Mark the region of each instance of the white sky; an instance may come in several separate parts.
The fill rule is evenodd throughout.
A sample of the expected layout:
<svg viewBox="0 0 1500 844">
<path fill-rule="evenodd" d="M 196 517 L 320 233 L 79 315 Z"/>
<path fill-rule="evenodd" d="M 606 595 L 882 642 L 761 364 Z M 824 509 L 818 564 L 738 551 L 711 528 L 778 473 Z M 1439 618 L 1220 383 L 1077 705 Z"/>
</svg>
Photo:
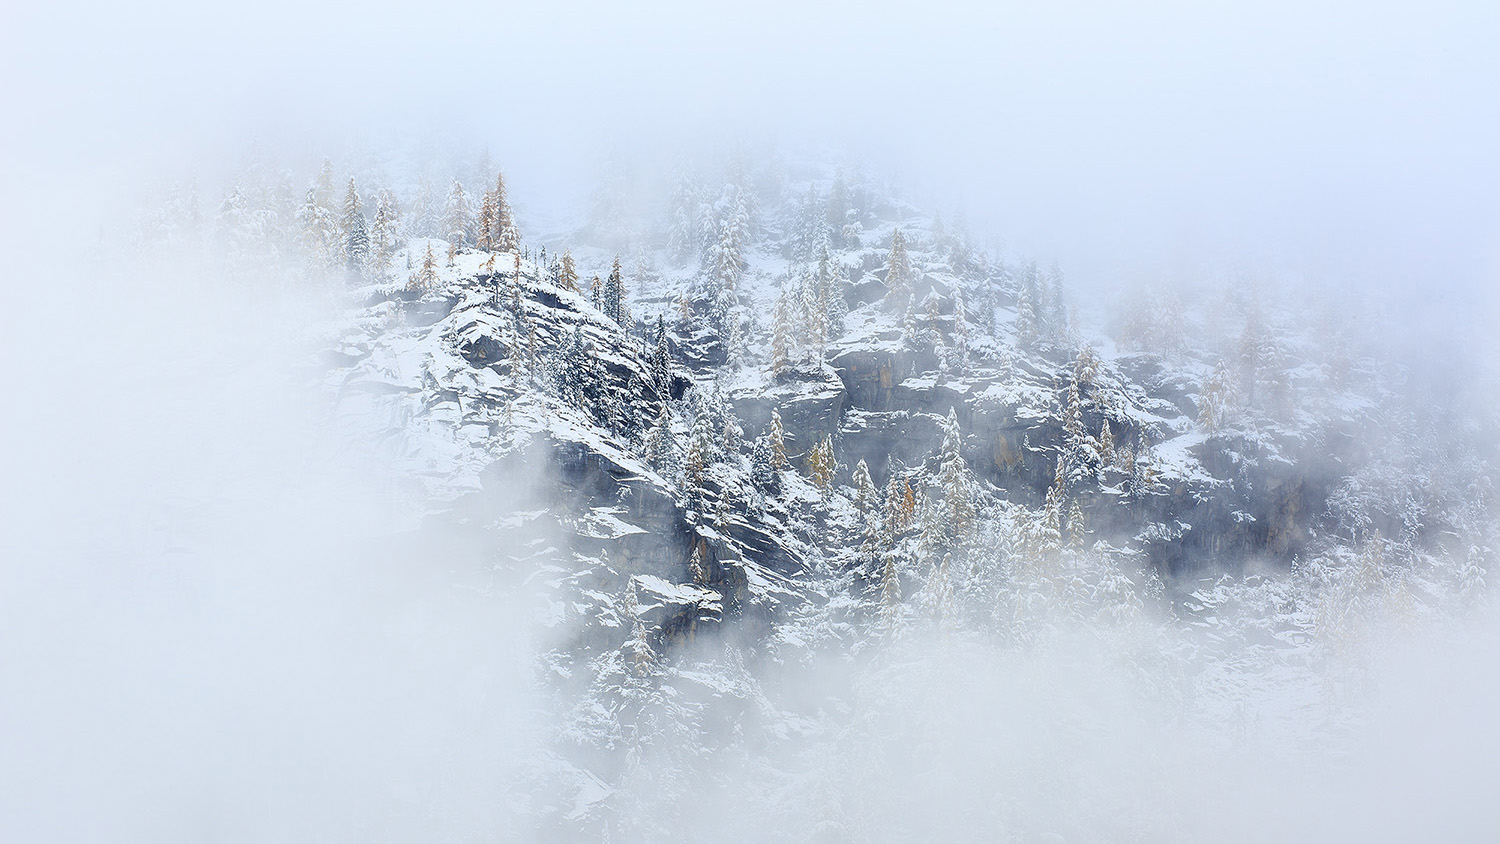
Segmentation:
<svg viewBox="0 0 1500 844">
<path fill-rule="evenodd" d="M 3 34 L 5 138 L 0 186 L 19 196 L 66 177 L 96 181 L 236 156 L 251 139 L 321 155 L 390 135 L 432 133 L 492 148 L 523 204 L 574 193 L 605 145 L 647 150 L 706 134 L 829 148 L 899 177 L 915 196 L 952 209 L 964 206 L 975 228 L 996 231 L 1016 250 L 1064 265 L 1074 279 L 1103 283 L 1216 262 L 1243 263 L 1298 275 L 1438 291 L 1465 309 L 1493 289 L 1500 274 L 1500 3 L 958 3 L 528 3 L 318 5 L 274 2 L 251 4 L 36 4 L 8 9 Z"/>
</svg>

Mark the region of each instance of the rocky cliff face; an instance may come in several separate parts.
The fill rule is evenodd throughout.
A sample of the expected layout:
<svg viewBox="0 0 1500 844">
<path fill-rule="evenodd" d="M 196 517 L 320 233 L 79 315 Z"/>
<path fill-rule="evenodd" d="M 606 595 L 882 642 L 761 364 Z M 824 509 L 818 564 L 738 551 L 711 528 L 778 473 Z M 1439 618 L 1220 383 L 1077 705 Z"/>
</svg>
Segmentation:
<svg viewBox="0 0 1500 844">
<path fill-rule="evenodd" d="M 1281 329 L 1277 356 L 1262 356 L 1248 340 L 1226 380 L 1225 347 L 1185 350 L 1097 332 L 1068 316 L 1060 277 L 983 256 L 918 210 L 871 196 L 838 210 L 839 230 L 792 197 L 833 192 L 825 178 L 766 193 L 733 244 L 711 242 L 701 262 L 656 249 L 651 278 L 627 276 L 626 315 L 614 321 L 541 259 L 465 249 L 420 293 L 398 286 L 369 286 L 328 354 L 328 383 L 342 418 L 363 436 L 378 436 L 435 505 L 432 517 L 478 525 L 495 536 L 497 566 L 544 571 L 555 609 L 547 622 L 567 635 L 551 659 L 560 702 L 607 701 L 608 716 L 583 709 L 560 741 L 580 760 L 606 747 L 650 705 L 676 718 L 704 718 L 661 689 L 708 676 L 661 666 L 711 640 L 737 642 L 732 665 L 714 661 L 712 676 L 739 678 L 720 700 L 755 701 L 754 659 L 787 661 L 823 648 L 856 652 L 904 619 L 930 616 L 1009 626 L 1024 616 L 1021 583 L 1065 569 L 1103 594 L 1153 595 L 1151 584 L 1166 584 L 1165 605 L 1187 606 L 1195 575 L 1258 564 L 1285 570 L 1314 551 L 1365 537 L 1376 522 L 1341 508 L 1361 470 L 1378 464 L 1366 444 L 1389 425 L 1379 381 L 1338 374 L 1289 326 Z M 1407 524 L 1409 547 L 1444 554 L 1437 510 L 1416 525 L 1374 507 L 1387 532 Z M 603 264 L 604 256 L 575 243 L 582 260 Z"/>
</svg>

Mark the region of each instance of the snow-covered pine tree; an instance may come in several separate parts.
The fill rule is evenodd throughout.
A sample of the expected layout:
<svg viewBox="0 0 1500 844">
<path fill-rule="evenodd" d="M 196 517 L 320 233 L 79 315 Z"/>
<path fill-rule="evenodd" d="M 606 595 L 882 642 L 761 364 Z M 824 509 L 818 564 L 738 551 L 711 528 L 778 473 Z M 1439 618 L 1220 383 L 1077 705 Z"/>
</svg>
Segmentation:
<svg viewBox="0 0 1500 844">
<path fill-rule="evenodd" d="M 1458 599 L 1466 606 L 1480 606 L 1486 597 L 1486 549 L 1474 544 L 1468 550 L 1462 568 L 1459 573 Z"/>
<path fill-rule="evenodd" d="M 888 270 L 885 282 L 887 288 L 886 301 L 890 303 L 893 309 L 899 311 L 909 308 L 914 297 L 915 271 L 908 253 L 904 236 L 899 227 L 894 230 L 888 260 Z"/>
<path fill-rule="evenodd" d="M 843 273 L 830 263 L 830 275 L 827 285 L 827 292 L 824 317 L 826 339 L 834 342 L 845 335 L 847 328 L 846 322 L 849 309 L 843 293 Z"/>
<path fill-rule="evenodd" d="M 969 356 L 968 321 L 962 283 L 954 286 L 954 332 L 953 336 L 954 352 L 954 360 L 960 372 L 967 371 L 970 363 Z"/>
<path fill-rule="evenodd" d="M 940 446 L 938 470 L 935 479 L 937 498 L 924 512 L 922 543 L 925 555 L 934 560 L 963 547 L 975 514 L 974 483 L 962 455 L 962 437 L 955 410 L 951 408 L 943 424 L 943 438 Z"/>
<path fill-rule="evenodd" d="M 623 610 L 624 621 L 631 626 L 632 634 L 623 647 L 626 659 L 636 676 L 644 678 L 656 672 L 658 659 L 648 633 L 639 615 L 639 602 L 637 597 L 635 580 L 631 579 L 627 584 Z"/>
<path fill-rule="evenodd" d="M 869 523 L 871 519 L 871 514 L 877 511 L 879 504 L 879 494 L 874 484 L 865 459 L 860 459 L 856 465 L 852 478 L 852 483 L 854 491 L 853 504 L 863 523 Z"/>
<path fill-rule="evenodd" d="M 651 373 L 655 388 L 660 395 L 669 397 L 671 389 L 671 360 L 666 328 L 663 315 L 659 315 L 653 331 L 652 348 L 649 359 Z"/>
<path fill-rule="evenodd" d="M 1100 457 L 1101 466 L 1114 466 L 1118 457 L 1116 449 L 1114 436 L 1108 418 L 1101 420 L 1101 428 L 1097 443 L 1097 450 Z"/>
<path fill-rule="evenodd" d="M 535 332 L 521 296 L 520 276 L 517 268 L 516 272 L 508 276 L 503 276 L 502 295 L 507 303 L 507 309 L 511 318 L 511 326 L 516 352 L 514 374 L 518 377 L 536 374 L 537 353 Z"/>
<path fill-rule="evenodd" d="M 1075 495 L 1069 503 L 1066 520 L 1066 535 L 1068 547 L 1076 551 L 1083 549 L 1086 533 L 1085 519 L 1078 499 Z"/>
<path fill-rule="evenodd" d="M 785 434 L 782 419 L 777 408 L 773 408 L 768 433 L 768 440 L 771 450 L 771 462 L 773 467 L 779 470 L 784 469 L 789 465 L 785 445 Z"/>
<path fill-rule="evenodd" d="M 826 203 L 824 221 L 836 248 L 844 248 L 848 246 L 843 240 L 843 233 L 848 220 L 850 205 L 849 193 L 842 173 L 837 173 L 831 187 L 829 196 Z"/>
<path fill-rule="evenodd" d="M 947 552 L 933 565 L 931 573 L 923 589 L 923 603 L 939 629 L 943 631 L 953 615 L 955 595 L 953 565 L 953 555 Z"/>
<path fill-rule="evenodd" d="M 790 367 L 792 338 L 791 337 L 791 316 L 785 293 L 778 297 L 773 313 L 773 323 L 771 349 L 771 371 L 773 375 L 780 375 Z"/>
<path fill-rule="evenodd" d="M 321 165 L 314 187 L 317 203 L 326 208 L 331 208 L 335 200 L 334 169 L 330 158 L 325 158 Z"/>
<path fill-rule="evenodd" d="M 702 543 L 694 542 L 688 566 L 689 575 L 693 583 L 701 586 L 709 583 L 709 572 L 702 553 Z"/>
<path fill-rule="evenodd" d="M 552 368 L 552 374 L 558 396 L 570 405 L 586 410 L 585 385 L 587 374 L 589 351 L 580 326 L 574 326 L 568 340 L 557 353 L 557 358 Z"/>
<path fill-rule="evenodd" d="M 665 474 L 674 464 L 677 449 L 672 427 L 670 404 L 664 401 L 655 422 L 644 438 L 642 449 L 643 459 L 654 469 Z"/>
<path fill-rule="evenodd" d="M 748 217 L 742 192 L 735 186 L 727 186 L 715 208 L 717 237 L 708 251 L 706 258 L 708 276 L 706 290 L 710 304 L 710 320 L 721 336 L 727 335 L 730 313 L 738 303 L 738 286 L 745 267 L 745 253 L 748 236 Z"/>
<path fill-rule="evenodd" d="M 320 201 L 317 187 L 309 187 L 305 200 L 298 212 L 298 222 L 301 228 L 301 242 L 311 268 L 320 271 L 325 271 L 337 265 L 342 249 L 338 241 L 338 225 L 331 210 Z"/>
<path fill-rule="evenodd" d="M 887 551 L 883 556 L 883 563 L 880 584 L 880 624 L 883 631 L 889 638 L 899 634 L 903 604 L 903 599 L 897 555 L 893 549 Z"/>
<path fill-rule="evenodd" d="M 410 237 L 444 238 L 448 235 L 443 230 L 444 205 L 438 190 L 429 178 L 424 176 L 419 183 L 416 205 L 411 216 L 411 227 L 408 233 Z"/>
<path fill-rule="evenodd" d="M 613 321 L 622 328 L 626 327 L 626 312 L 624 302 L 624 286 L 620 259 L 617 254 L 613 259 L 612 267 L 602 293 L 602 311 L 606 317 Z"/>
<path fill-rule="evenodd" d="M 1054 483 L 1048 490 L 1032 539 L 1032 553 L 1040 555 L 1054 554 L 1061 546 L 1062 536 L 1062 502 L 1064 497 L 1059 483 Z"/>
<path fill-rule="evenodd" d="M 458 180 L 454 178 L 449 192 L 445 208 L 444 235 L 450 241 L 452 250 L 460 249 L 469 241 L 469 237 L 474 228 L 473 215 L 468 196 L 463 186 Z"/>
<path fill-rule="evenodd" d="M 671 219 L 667 235 L 667 249 L 675 261 L 683 262 L 697 249 L 700 239 L 697 223 L 700 202 L 693 180 L 686 169 L 679 167 L 675 175 L 670 207 Z"/>
<path fill-rule="evenodd" d="M 684 471 L 684 478 L 689 494 L 695 497 L 701 497 L 703 479 L 706 469 L 715 459 L 714 435 L 709 411 L 701 406 L 695 417 L 690 436 Z"/>
<path fill-rule="evenodd" d="M 1063 289 L 1063 274 L 1058 264 L 1054 261 L 1045 278 L 1046 298 L 1043 321 L 1049 341 L 1058 346 L 1066 346 L 1069 338 L 1068 316 Z"/>
<path fill-rule="evenodd" d="M 1100 463 L 1096 441 L 1086 432 L 1083 416 L 1083 404 L 1077 379 L 1071 379 L 1065 395 L 1063 414 L 1063 437 L 1059 446 L 1056 473 L 1063 492 L 1069 494 L 1080 487 L 1091 483 L 1096 479 Z"/>
<path fill-rule="evenodd" d="M 579 278 L 574 260 L 570 251 L 565 251 L 561 261 L 559 276 L 559 285 L 564 289 L 578 293 L 578 282 Z"/>
<path fill-rule="evenodd" d="M 1204 387 L 1200 400 L 1199 413 L 1199 424 L 1209 433 L 1216 433 L 1226 429 L 1232 425 L 1237 399 L 1232 378 L 1222 357 L 1217 362 L 1214 370 Z"/>
<path fill-rule="evenodd" d="M 421 266 L 411 278 L 407 288 L 413 292 L 422 293 L 428 292 L 436 288 L 439 280 L 437 268 L 437 258 L 433 251 L 430 239 L 426 244 Z"/>
<path fill-rule="evenodd" d="M 797 206 L 790 228 L 789 257 L 796 262 L 810 261 L 816 254 L 816 248 L 821 237 L 826 237 L 827 227 L 823 220 L 823 210 L 820 206 L 814 185 L 809 185 L 807 195 Z"/>
<path fill-rule="evenodd" d="M 723 452 L 728 455 L 736 455 L 743 444 L 744 432 L 731 404 L 722 403 L 721 445 Z"/>
<path fill-rule="evenodd" d="M 893 470 L 887 485 L 884 510 L 885 519 L 884 528 L 885 535 L 893 542 L 913 521 L 916 511 L 916 496 L 908 480 Z"/>
<path fill-rule="evenodd" d="M 826 494 L 831 488 L 837 467 L 831 440 L 831 436 L 825 436 L 809 453 L 807 462 L 809 477 L 817 488 Z"/>
<path fill-rule="evenodd" d="M 1083 409 L 1103 412 L 1105 408 L 1100 403 L 1098 385 L 1102 363 L 1091 346 L 1085 345 L 1080 348 L 1073 365 L 1072 380 L 1078 386 Z"/>
<path fill-rule="evenodd" d="M 1038 288 L 1035 264 L 1033 263 L 1024 270 L 1018 289 L 1014 328 L 1017 345 L 1024 349 L 1034 349 L 1042 337 L 1043 327 L 1040 317 L 1040 292 Z"/>
<path fill-rule="evenodd" d="M 494 233 L 496 212 L 495 205 L 495 198 L 493 192 L 488 191 L 483 194 L 476 226 L 477 230 L 477 248 L 486 251 L 493 251 L 495 247 Z"/>
<path fill-rule="evenodd" d="M 394 196 L 389 189 L 383 189 L 377 193 L 376 210 L 372 228 L 373 252 L 372 267 L 377 275 L 384 275 L 389 271 L 394 253 L 398 244 L 399 220 Z"/>
<path fill-rule="evenodd" d="M 520 238 L 513 211 L 508 199 L 508 193 L 503 174 L 498 172 L 496 179 L 496 186 L 492 193 L 494 201 L 494 209 L 491 232 L 492 241 L 496 250 L 503 252 L 518 252 L 520 248 Z"/>
<path fill-rule="evenodd" d="M 824 352 L 828 334 L 826 321 L 827 317 L 827 304 L 815 274 L 805 279 L 800 292 L 799 301 L 801 316 L 802 334 L 814 360 L 821 361 Z"/>
<path fill-rule="evenodd" d="M 779 487 L 779 480 L 770 443 L 769 437 L 763 435 L 756 438 L 752 446 L 750 456 L 752 481 L 759 487 L 766 490 L 773 490 Z"/>
</svg>

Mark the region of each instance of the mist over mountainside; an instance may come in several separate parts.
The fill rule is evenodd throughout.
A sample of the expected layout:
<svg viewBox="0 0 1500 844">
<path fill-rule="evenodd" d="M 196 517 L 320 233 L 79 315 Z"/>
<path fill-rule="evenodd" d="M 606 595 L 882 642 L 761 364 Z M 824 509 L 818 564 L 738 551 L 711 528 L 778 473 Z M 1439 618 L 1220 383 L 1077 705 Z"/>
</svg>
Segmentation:
<svg viewBox="0 0 1500 844">
<path fill-rule="evenodd" d="M 327 433 L 387 468 L 407 527 L 390 533 L 416 566 L 466 567 L 526 620 L 540 739 L 507 769 L 504 828 L 550 840 L 697 840 L 704 825 L 737 821 L 713 840 L 1110 839 L 1193 840 L 1227 814 L 1252 811 L 1218 789 L 1278 800 L 1348 773 L 1320 760 L 1347 753 L 1369 715 L 1364 685 L 1381 642 L 1450 633 L 1481 615 L 1496 542 L 1494 407 L 1478 399 L 1483 369 L 1456 360 L 1451 383 L 1414 383 L 1404 360 L 1383 350 L 1388 318 L 1357 298 L 1285 298 L 1271 284 L 1076 292 L 1059 267 L 982 248 L 983 239 L 851 168 L 742 157 L 678 167 L 656 184 L 601 184 L 589 212 L 536 233 L 487 156 L 440 180 L 429 173 L 341 172 L 331 161 L 303 176 L 257 161 L 214 202 L 180 186 L 141 221 L 139 255 L 186 254 L 239 285 L 284 284 L 335 304 L 304 369 L 320 385 Z M 1134 765 L 1170 796 L 1116 778 Z M 1322 817 L 1305 806 L 1288 815 L 1287 828 Z"/>
<path fill-rule="evenodd" d="M 0 362 L 0 843 L 406 842 L 1499 842 L 1500 618 L 1495 610 L 1500 452 L 1500 2 L 1331 2 L 647 2 L 122 4 L 65 1 L 9 5 L 0 26 Z"/>
</svg>

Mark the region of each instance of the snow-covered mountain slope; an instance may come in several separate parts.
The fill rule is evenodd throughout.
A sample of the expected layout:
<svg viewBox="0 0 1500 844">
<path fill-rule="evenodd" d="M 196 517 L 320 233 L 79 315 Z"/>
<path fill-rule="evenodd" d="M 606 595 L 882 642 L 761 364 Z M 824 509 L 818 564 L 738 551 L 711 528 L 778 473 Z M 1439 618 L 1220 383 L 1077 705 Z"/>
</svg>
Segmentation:
<svg viewBox="0 0 1500 844">
<path fill-rule="evenodd" d="M 382 193 L 369 231 L 352 181 L 341 218 L 328 209 L 328 171 L 296 214 L 295 238 L 319 273 L 337 265 L 350 306 L 319 363 L 342 431 L 381 446 L 430 520 L 488 535 L 496 570 L 539 589 L 548 649 L 537 672 L 554 710 L 552 754 L 534 764 L 535 817 L 560 837 L 627 832 L 647 837 L 680 831 L 691 813 L 661 808 L 704 776 L 796 788 L 799 746 L 835 741 L 859 695 L 937 637 L 1013 655 L 1051 647 L 1074 630 L 1154 684 L 1144 699 L 1181 706 L 1186 720 L 1219 723 L 1250 706 L 1316 697 L 1313 664 L 1398 617 L 1450 617 L 1479 601 L 1495 541 L 1492 420 L 1463 427 L 1416 398 L 1391 363 L 1354 353 L 1356 343 L 1307 316 L 1241 289 L 1187 303 L 1143 295 L 1113 326 L 1084 325 L 1059 272 L 989 255 L 936 217 L 828 170 L 732 169 L 714 180 L 679 176 L 651 220 L 621 218 L 608 201 L 567 239 L 528 245 L 501 185 L 486 193 L 477 219 L 457 181 L 441 209 L 430 188 Z M 241 261 L 263 247 L 242 231 L 242 193 L 218 224 Z M 816 695 L 799 674 L 833 667 L 842 678 Z M 858 837 L 859 821 L 841 816 L 843 834 Z M 807 816 L 830 805 L 805 795 Z"/>
</svg>

